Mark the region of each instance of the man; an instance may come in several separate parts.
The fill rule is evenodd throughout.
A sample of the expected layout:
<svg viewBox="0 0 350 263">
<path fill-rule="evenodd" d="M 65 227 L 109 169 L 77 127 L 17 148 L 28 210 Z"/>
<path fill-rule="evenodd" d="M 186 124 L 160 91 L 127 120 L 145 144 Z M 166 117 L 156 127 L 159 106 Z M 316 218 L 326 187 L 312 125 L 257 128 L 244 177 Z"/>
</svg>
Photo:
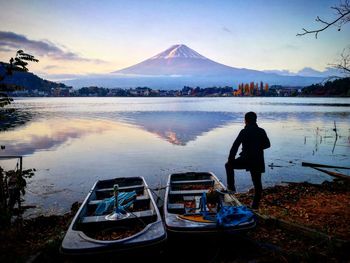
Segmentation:
<svg viewBox="0 0 350 263">
<path fill-rule="evenodd" d="M 255 193 L 251 208 L 256 209 L 258 208 L 262 193 L 261 174 L 265 172 L 264 154 L 263 150 L 270 147 L 270 142 L 264 129 L 257 126 L 257 115 L 253 112 L 249 112 L 245 114 L 245 128 L 241 130 L 233 144 L 230 151 L 227 163 L 225 164 L 227 179 L 227 187 L 229 191 L 235 191 L 234 169 L 245 169 L 250 171 L 254 187 Z M 239 147 L 242 143 L 242 151 L 239 157 L 235 158 Z"/>
</svg>

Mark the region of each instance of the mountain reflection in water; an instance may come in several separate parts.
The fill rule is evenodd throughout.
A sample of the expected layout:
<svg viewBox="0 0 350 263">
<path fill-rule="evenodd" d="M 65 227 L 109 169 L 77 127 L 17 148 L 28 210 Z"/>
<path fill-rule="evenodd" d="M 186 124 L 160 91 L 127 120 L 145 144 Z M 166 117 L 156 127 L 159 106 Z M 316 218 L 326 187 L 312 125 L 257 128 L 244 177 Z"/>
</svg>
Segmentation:
<svg viewBox="0 0 350 263">
<path fill-rule="evenodd" d="M 224 126 L 238 118 L 235 114 L 219 112 L 130 112 L 125 114 L 118 121 L 89 119 L 70 119 L 54 118 L 49 120 L 33 122 L 26 126 L 13 131 L 2 134 L 2 140 L 6 147 L 6 155 L 29 155 L 39 151 L 53 150 L 73 139 L 81 138 L 90 134 L 102 133 L 108 131 L 117 132 L 119 126 L 123 124 L 120 121 L 125 123 L 132 124 L 134 128 L 143 130 L 151 133 L 162 139 L 175 145 L 186 145 L 188 142 L 197 140 L 196 138 L 218 127 Z"/>
<path fill-rule="evenodd" d="M 1 154 L 12 155 L 29 155 L 39 151 L 53 150 L 69 141 L 93 134 L 98 134 L 109 131 L 116 132 L 122 132 L 119 128 L 123 125 L 128 125 L 135 132 L 143 130 L 150 133 L 174 145 L 185 146 L 192 141 L 196 141 L 198 137 L 207 134 L 217 128 L 229 126 L 234 123 L 243 128 L 243 113 L 221 112 L 189 111 L 132 111 L 115 114 L 106 114 L 104 119 L 91 118 L 83 119 L 75 117 L 63 118 L 51 118 L 47 120 L 41 120 L 33 121 L 26 125 L 11 131 L 5 132 L 1 134 L 2 144 L 6 145 L 6 150 Z M 319 117 L 324 119 L 328 117 L 331 124 L 334 118 L 344 117 L 348 119 L 349 113 L 330 113 L 326 114 L 310 113 L 295 113 L 291 114 L 266 112 L 260 114 L 259 119 L 267 121 L 279 122 L 283 122 L 288 118 L 291 130 L 301 125 L 299 123 L 314 121 Z"/>
<path fill-rule="evenodd" d="M 129 122 L 141 128 L 158 136 L 175 145 L 186 145 L 188 142 L 197 140 L 196 138 L 216 128 L 224 126 L 236 120 L 241 119 L 243 117 L 232 113 L 218 112 L 180 111 L 175 112 L 175 111 L 168 112 L 164 111 L 165 112 L 132 112 L 124 113 L 123 116 Z"/>
</svg>

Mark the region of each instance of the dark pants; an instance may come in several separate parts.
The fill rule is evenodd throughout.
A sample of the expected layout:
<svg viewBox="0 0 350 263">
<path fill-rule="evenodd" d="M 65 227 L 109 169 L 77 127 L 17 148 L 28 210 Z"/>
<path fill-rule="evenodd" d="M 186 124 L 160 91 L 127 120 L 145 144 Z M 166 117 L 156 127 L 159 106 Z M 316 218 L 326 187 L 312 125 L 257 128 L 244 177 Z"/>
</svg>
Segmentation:
<svg viewBox="0 0 350 263">
<path fill-rule="evenodd" d="M 234 169 L 249 169 L 247 164 L 242 158 L 238 158 L 233 160 L 229 160 L 225 165 L 226 172 L 227 178 L 227 188 L 230 190 L 235 191 L 235 182 Z M 254 193 L 255 191 L 254 198 L 252 204 L 252 208 L 256 209 L 258 208 L 262 193 L 262 191 L 261 172 L 253 171 L 255 170 L 250 170 L 251 175 L 254 187 Z"/>
</svg>

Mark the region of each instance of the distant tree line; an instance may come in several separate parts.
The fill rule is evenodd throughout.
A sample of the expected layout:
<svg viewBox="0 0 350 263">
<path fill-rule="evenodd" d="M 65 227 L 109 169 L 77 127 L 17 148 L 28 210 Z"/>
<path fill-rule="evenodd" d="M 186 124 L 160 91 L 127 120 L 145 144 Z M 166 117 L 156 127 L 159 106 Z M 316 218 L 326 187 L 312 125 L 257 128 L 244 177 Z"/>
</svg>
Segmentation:
<svg viewBox="0 0 350 263">
<path fill-rule="evenodd" d="M 234 96 L 271 96 L 272 94 L 273 93 L 269 92 L 269 86 L 266 82 L 265 84 L 261 81 L 259 86 L 259 83 L 250 82 L 249 84 L 247 83 L 243 83 L 239 84 L 238 89 L 234 91 Z"/>
<path fill-rule="evenodd" d="M 350 77 L 347 78 L 337 79 L 333 81 L 327 81 L 326 83 L 322 84 L 314 84 L 310 86 L 303 88 L 301 94 L 303 96 L 331 96 L 350 97 Z"/>
<path fill-rule="evenodd" d="M 112 97 L 116 96 L 117 97 L 173 97 L 177 96 L 182 97 L 221 97 L 244 96 L 275 96 L 277 93 L 272 90 L 270 92 L 268 89 L 268 85 L 266 84 L 264 89 L 262 88 L 258 90 L 254 89 L 256 87 L 253 82 L 253 88 L 249 88 L 248 84 L 241 84 L 237 90 L 232 87 L 228 86 L 220 87 L 215 86 L 206 88 L 185 86 L 180 90 L 164 90 L 152 89 L 148 87 L 141 87 L 125 89 L 119 88 L 106 88 L 94 86 L 79 88 L 81 89 L 76 90 L 69 95 L 73 96 L 95 96 L 102 97 L 107 96 Z M 244 90 L 243 87 L 247 87 Z"/>
</svg>

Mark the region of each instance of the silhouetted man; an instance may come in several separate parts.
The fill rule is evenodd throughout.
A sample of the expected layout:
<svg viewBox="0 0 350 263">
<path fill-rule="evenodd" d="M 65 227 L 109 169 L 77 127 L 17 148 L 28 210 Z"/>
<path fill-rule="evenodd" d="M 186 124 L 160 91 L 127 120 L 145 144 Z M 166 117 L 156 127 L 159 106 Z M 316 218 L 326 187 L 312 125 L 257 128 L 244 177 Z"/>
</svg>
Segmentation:
<svg viewBox="0 0 350 263">
<path fill-rule="evenodd" d="M 227 179 L 227 186 L 228 190 L 235 191 L 235 186 L 234 169 L 245 169 L 251 173 L 252 180 L 254 185 L 255 193 L 252 205 L 252 209 L 257 209 L 261 198 L 262 192 L 261 174 L 265 171 L 264 155 L 263 150 L 270 147 L 270 142 L 264 129 L 257 126 L 257 115 L 253 112 L 249 112 L 245 114 L 245 128 L 241 130 L 238 136 L 234 142 L 231 148 L 227 163 L 225 164 Z M 242 143 L 242 151 L 239 157 L 235 158 L 239 147 Z"/>
</svg>

